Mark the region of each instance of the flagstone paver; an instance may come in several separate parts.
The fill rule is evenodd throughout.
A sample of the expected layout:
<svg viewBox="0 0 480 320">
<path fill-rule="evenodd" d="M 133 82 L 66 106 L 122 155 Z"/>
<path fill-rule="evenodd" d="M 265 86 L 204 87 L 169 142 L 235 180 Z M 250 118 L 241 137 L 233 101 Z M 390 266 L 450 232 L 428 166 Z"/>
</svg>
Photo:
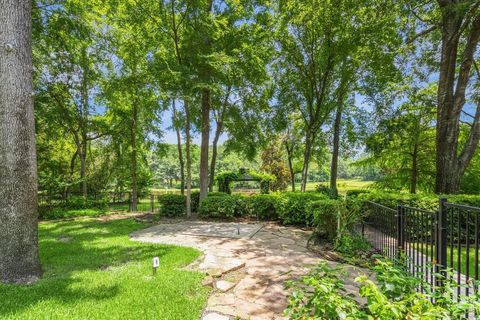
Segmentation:
<svg viewBox="0 0 480 320">
<path fill-rule="evenodd" d="M 204 284 L 212 286 L 213 290 L 201 320 L 226 319 L 276 320 L 285 318 L 283 312 L 287 305 L 288 292 L 284 288 L 284 281 L 299 278 L 307 273 L 311 268 L 322 260 L 314 253 L 307 249 L 307 242 L 310 232 L 298 228 L 281 226 L 273 223 L 260 224 L 238 223 L 223 223 L 192 221 L 180 221 L 176 223 L 160 224 L 131 234 L 132 239 L 146 242 L 172 244 L 197 248 L 204 253 L 203 260 L 195 267 L 207 274 Z M 350 291 L 356 291 L 353 280 L 346 280 L 346 288 Z M 359 273 L 352 269 L 352 279 Z M 222 288 L 217 288 L 219 284 Z"/>
</svg>

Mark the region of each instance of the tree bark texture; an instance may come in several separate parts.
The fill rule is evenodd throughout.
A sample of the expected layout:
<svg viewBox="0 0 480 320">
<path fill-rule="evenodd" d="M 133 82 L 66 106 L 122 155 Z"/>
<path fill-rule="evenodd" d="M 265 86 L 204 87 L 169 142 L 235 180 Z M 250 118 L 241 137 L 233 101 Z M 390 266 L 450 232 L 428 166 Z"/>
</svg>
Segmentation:
<svg viewBox="0 0 480 320">
<path fill-rule="evenodd" d="M 478 13 L 478 3 L 472 5 L 468 11 L 460 10 L 460 6 L 465 5 L 465 1 L 438 0 L 442 12 L 441 25 L 441 52 L 437 100 L 438 104 L 437 110 L 436 139 L 436 184 L 435 189 L 437 193 L 455 193 L 459 191 L 461 179 L 476 150 L 480 137 L 480 104 L 478 104 L 467 140 L 463 146 L 459 146 L 460 120 L 461 113 L 466 101 L 466 93 L 471 75 L 474 56 L 480 37 L 480 17 Z M 467 41 L 459 41 L 463 37 Z"/>
<path fill-rule="evenodd" d="M 337 187 L 338 165 L 339 150 L 340 142 L 340 138 L 341 122 L 343 107 L 343 102 L 337 106 L 337 110 L 334 123 L 333 147 L 332 154 L 331 164 L 330 177 L 330 189 L 337 191 Z"/>
<path fill-rule="evenodd" d="M 136 96 L 133 101 L 132 107 L 131 132 L 131 211 L 137 211 L 138 195 L 138 190 L 137 173 L 138 169 L 137 160 L 137 138 L 138 116 L 138 102 Z"/>
<path fill-rule="evenodd" d="M 410 182 L 410 193 L 414 194 L 416 193 L 418 174 L 418 143 L 415 143 L 414 148 L 412 154 L 412 164 Z"/>
<path fill-rule="evenodd" d="M 182 147 L 182 142 L 180 128 L 178 124 L 178 116 L 176 108 L 175 100 L 173 100 L 172 104 L 173 118 L 173 122 L 176 133 L 177 143 L 178 155 L 180 167 L 180 176 L 181 190 L 181 194 L 184 195 L 185 191 L 185 166 Z"/>
<path fill-rule="evenodd" d="M 289 144 L 286 140 L 284 143 L 287 154 L 287 160 L 290 174 L 291 182 L 291 188 L 292 192 L 295 192 L 295 174 L 293 164 L 293 152 L 294 146 Z"/>
<path fill-rule="evenodd" d="M 210 91 L 207 89 L 203 89 L 202 92 L 201 124 L 201 143 L 200 166 L 200 174 L 199 178 L 200 190 L 200 199 L 203 199 L 207 196 L 208 192 L 209 177 L 208 173 L 209 159 L 209 144 L 210 122 Z"/>
<path fill-rule="evenodd" d="M 192 180 L 191 167 L 192 163 L 191 156 L 191 139 L 190 134 L 191 126 L 190 111 L 188 101 L 184 100 L 184 109 L 186 118 L 185 121 L 185 127 L 186 161 L 186 213 L 187 217 L 191 217 L 192 213 L 191 206 L 191 194 Z"/>
<path fill-rule="evenodd" d="M 0 179 L 1 183 L 0 196 L 0 282 L 28 283 L 37 280 L 41 275 L 41 269 L 38 252 L 37 217 L 37 181 L 34 116 L 33 108 L 32 59 L 31 1 L 25 0 L 0 0 Z"/>
<path fill-rule="evenodd" d="M 309 166 L 311 155 L 313 144 L 315 140 L 315 135 L 309 130 L 307 130 L 305 141 L 305 147 L 303 163 L 302 172 L 301 188 L 301 192 L 305 192 L 308 179 L 308 174 Z"/>
</svg>

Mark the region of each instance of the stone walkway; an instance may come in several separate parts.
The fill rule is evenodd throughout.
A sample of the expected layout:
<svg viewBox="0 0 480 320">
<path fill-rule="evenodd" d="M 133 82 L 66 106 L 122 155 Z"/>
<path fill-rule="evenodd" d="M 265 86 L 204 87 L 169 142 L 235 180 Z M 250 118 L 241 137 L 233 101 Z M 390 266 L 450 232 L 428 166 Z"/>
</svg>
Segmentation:
<svg viewBox="0 0 480 320">
<path fill-rule="evenodd" d="M 317 264 L 321 259 L 306 248 L 307 242 L 310 232 L 296 228 L 280 226 L 276 224 L 223 223 L 192 221 L 170 221 L 131 234 L 133 240 L 193 247 L 201 250 L 204 254 L 203 260 L 191 267 L 206 273 L 204 284 L 213 287 L 201 320 L 258 319 L 285 319 L 283 312 L 287 305 L 288 292 L 284 288 L 285 281 L 295 279 L 307 274 L 311 267 Z M 346 291 L 357 292 L 352 280 L 346 282 Z M 352 279 L 359 272 L 352 272 Z"/>
</svg>

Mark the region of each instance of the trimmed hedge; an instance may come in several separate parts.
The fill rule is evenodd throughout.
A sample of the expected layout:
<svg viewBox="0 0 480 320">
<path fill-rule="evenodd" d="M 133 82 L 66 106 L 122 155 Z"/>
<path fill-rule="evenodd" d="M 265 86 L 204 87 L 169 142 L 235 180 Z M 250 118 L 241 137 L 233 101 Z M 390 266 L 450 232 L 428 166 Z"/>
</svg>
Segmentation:
<svg viewBox="0 0 480 320">
<path fill-rule="evenodd" d="M 230 219 L 236 217 L 240 217 L 246 215 L 247 213 L 245 198 L 241 196 L 237 195 L 219 195 L 215 196 L 210 196 L 204 199 L 200 202 L 199 211 L 199 216 L 207 218 L 213 218 Z"/>
<path fill-rule="evenodd" d="M 165 194 L 159 196 L 160 209 L 160 213 L 165 216 L 170 217 L 183 216 L 186 212 L 186 196 L 179 194 Z"/>
<path fill-rule="evenodd" d="M 290 225 L 303 225 L 312 226 L 312 220 L 307 219 L 306 210 L 306 206 L 311 202 L 319 200 L 324 200 L 329 199 L 328 196 L 319 193 L 313 192 L 299 193 L 301 192 L 288 192 L 279 195 L 276 205 L 276 211 L 279 217 L 283 224 Z"/>
<path fill-rule="evenodd" d="M 83 216 L 97 216 L 103 214 L 107 211 L 108 207 L 108 203 L 106 199 L 95 199 L 72 196 L 67 201 L 63 202 L 50 206 L 49 205 L 39 206 L 38 210 L 39 212 L 39 218 L 47 220 L 52 219 L 68 218 L 72 217 Z"/>
<path fill-rule="evenodd" d="M 258 195 L 254 195 L 249 197 L 245 199 L 247 203 L 247 208 L 250 215 L 258 217 L 258 219 L 263 220 L 278 220 L 278 213 L 276 207 L 278 201 L 280 196 L 276 194 L 260 194 Z"/>
<path fill-rule="evenodd" d="M 372 191 L 368 189 L 350 189 L 346 191 L 346 196 L 352 198 L 356 198 L 358 195 L 366 193 L 370 193 Z"/>
<path fill-rule="evenodd" d="M 371 191 L 358 194 L 353 196 L 351 195 L 347 197 L 347 200 L 357 203 L 357 205 L 363 206 L 365 201 L 370 201 L 378 203 L 391 208 L 396 208 L 397 205 L 404 205 L 421 209 L 434 211 L 438 210 L 439 202 L 439 198 L 443 197 L 448 199 L 448 201 L 452 203 L 463 204 L 478 207 L 480 207 L 480 195 L 464 195 L 460 194 L 454 195 L 447 195 L 441 196 L 434 194 L 416 194 L 400 193 L 377 191 Z"/>
<path fill-rule="evenodd" d="M 334 240 L 337 234 L 338 218 L 339 211 L 342 210 L 342 202 L 338 200 L 330 199 L 323 199 L 310 202 L 306 206 L 306 211 L 307 221 L 311 221 L 311 225 L 315 226 L 317 232 L 321 237 L 330 241 Z"/>
</svg>

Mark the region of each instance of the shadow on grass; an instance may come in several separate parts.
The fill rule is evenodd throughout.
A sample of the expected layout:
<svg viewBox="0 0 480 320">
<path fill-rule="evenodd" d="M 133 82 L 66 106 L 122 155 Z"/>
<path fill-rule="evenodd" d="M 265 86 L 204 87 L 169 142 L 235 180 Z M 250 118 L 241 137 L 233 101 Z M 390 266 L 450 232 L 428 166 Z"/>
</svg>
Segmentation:
<svg viewBox="0 0 480 320">
<path fill-rule="evenodd" d="M 114 298 L 119 292 L 119 285 L 102 281 L 96 284 L 88 280 L 103 278 L 102 274 L 93 274 L 88 272 L 109 272 L 109 268 L 119 266 L 131 262 L 149 261 L 152 256 L 162 257 L 169 254 L 175 248 L 166 246 L 144 244 L 128 240 L 129 233 L 146 226 L 129 219 L 104 223 L 96 221 L 76 221 L 54 222 L 40 226 L 40 253 L 44 274 L 42 280 L 34 284 L 25 286 L 0 284 L 0 318 L 12 316 L 41 302 L 65 305 L 72 305 L 84 301 L 97 301 Z"/>
</svg>

